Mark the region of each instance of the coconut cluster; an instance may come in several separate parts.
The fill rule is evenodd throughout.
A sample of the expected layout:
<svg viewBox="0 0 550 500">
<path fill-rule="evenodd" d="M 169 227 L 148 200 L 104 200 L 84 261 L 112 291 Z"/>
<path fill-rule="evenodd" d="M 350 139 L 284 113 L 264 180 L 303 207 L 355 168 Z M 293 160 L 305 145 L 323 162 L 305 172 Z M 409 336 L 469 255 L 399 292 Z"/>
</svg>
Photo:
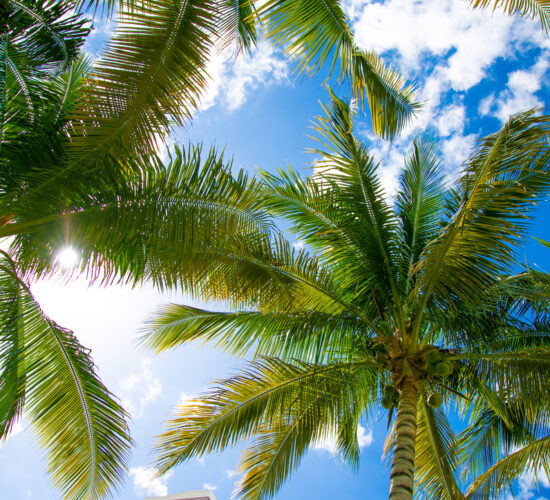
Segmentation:
<svg viewBox="0 0 550 500">
<path fill-rule="evenodd" d="M 386 385 L 383 390 L 383 397 L 381 403 L 384 408 L 388 410 L 392 408 L 397 407 L 399 399 L 399 394 L 397 390 L 391 385 Z"/>
<path fill-rule="evenodd" d="M 445 359 L 444 355 L 441 351 L 437 350 L 433 350 L 428 353 L 426 359 L 426 371 L 428 375 L 433 376 L 446 377 L 452 374 L 453 370 L 453 365 L 450 361 Z"/>
</svg>

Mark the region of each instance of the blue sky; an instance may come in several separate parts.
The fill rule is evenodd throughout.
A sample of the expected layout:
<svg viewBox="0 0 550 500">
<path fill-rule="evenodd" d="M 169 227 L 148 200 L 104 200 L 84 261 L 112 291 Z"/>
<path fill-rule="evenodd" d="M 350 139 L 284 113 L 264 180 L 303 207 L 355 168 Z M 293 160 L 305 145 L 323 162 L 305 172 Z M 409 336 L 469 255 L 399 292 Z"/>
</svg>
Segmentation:
<svg viewBox="0 0 550 500">
<path fill-rule="evenodd" d="M 357 41 L 362 48 L 376 50 L 417 83 L 425 109 L 392 144 L 373 138 L 367 117 L 357 124 L 357 133 L 381 162 L 380 174 L 390 197 L 404 156 L 415 136 L 424 135 L 436 141 L 448 172 L 449 183 L 458 175 L 460 167 L 478 138 L 497 129 L 510 114 L 537 106 L 545 106 L 548 113 L 550 76 L 550 43 L 537 21 L 518 19 L 487 11 L 474 11 L 465 0 L 390 0 L 383 2 L 348 0 L 344 1 Z M 51 281 L 36 283 L 32 289 L 48 314 L 65 327 L 73 328 L 84 345 L 90 347 L 103 380 L 122 400 L 132 415 L 131 431 L 136 442 L 127 481 L 114 497 L 120 499 L 136 499 L 148 494 L 165 494 L 211 486 L 220 500 L 229 499 L 237 477 L 234 472 L 238 462 L 238 449 L 194 460 L 161 479 L 152 479 L 150 446 L 177 402 L 202 392 L 210 380 L 232 374 L 244 363 L 208 346 L 192 345 L 157 356 L 136 346 L 141 325 L 161 304 L 171 301 L 192 303 L 178 294 L 162 295 L 151 289 L 88 288 L 83 279 L 65 286 Z M 224 148 L 235 164 L 253 173 L 256 167 L 270 170 L 290 164 L 297 169 L 306 169 L 313 158 L 304 151 L 312 146 L 310 121 L 322 111 L 318 102 L 329 100 L 321 76 L 294 78 L 292 64 L 278 51 L 263 41 L 251 59 L 215 56 L 210 69 L 213 81 L 189 127 L 177 131 L 170 140 L 176 143 L 201 142 Z M 386 427 L 386 415 L 381 412 L 376 420 L 363 422 L 361 466 L 355 473 L 334 458 L 329 440 L 309 452 L 295 473 L 277 495 L 276 499 L 386 498 L 389 481 L 387 468 L 381 459 Z M 0 447 L 0 497 L 14 500 L 27 498 L 56 499 L 46 476 L 46 461 L 25 420 Z M 539 493 L 528 473 L 516 487 L 516 499 L 550 499 L 550 484 L 543 478 Z M 524 252 L 530 261 L 548 271 L 550 251 L 531 241 Z M 533 234 L 550 241 L 549 202 L 541 206 Z M 86 48 L 94 56 L 111 29 L 108 24 L 98 24 Z M 349 92 L 345 84 L 334 90 L 344 96 Z"/>
</svg>

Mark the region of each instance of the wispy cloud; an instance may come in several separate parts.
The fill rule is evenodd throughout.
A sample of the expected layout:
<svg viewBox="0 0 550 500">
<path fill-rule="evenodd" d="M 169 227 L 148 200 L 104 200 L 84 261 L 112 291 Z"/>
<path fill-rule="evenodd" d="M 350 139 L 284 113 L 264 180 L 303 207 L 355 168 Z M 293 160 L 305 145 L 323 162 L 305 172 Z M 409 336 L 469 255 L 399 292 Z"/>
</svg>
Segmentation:
<svg viewBox="0 0 550 500">
<path fill-rule="evenodd" d="M 206 91 L 201 98 L 200 110 L 204 111 L 215 105 L 220 105 L 229 110 L 234 110 L 242 106 L 247 100 L 250 93 L 259 88 L 290 81 L 289 77 L 288 60 L 284 59 L 271 44 L 265 41 L 261 41 L 252 55 L 240 55 L 236 56 L 230 51 L 225 51 L 221 53 L 213 52 L 208 68 L 208 72 L 211 76 L 211 80 Z"/>
<path fill-rule="evenodd" d="M 153 372 L 151 368 L 152 361 L 149 359 L 142 359 L 139 370 L 131 374 L 120 382 L 120 394 L 125 408 L 129 411 L 133 418 L 138 418 L 142 416 L 146 407 L 158 399 L 162 393 L 163 389 L 162 385 L 159 379 Z"/>
<path fill-rule="evenodd" d="M 537 97 L 537 93 L 542 87 L 544 77 L 550 67 L 550 63 L 547 56 L 542 56 L 529 70 L 519 70 L 512 73 L 509 76 L 506 90 L 497 97 L 493 94 L 485 98 L 480 104 L 480 112 L 485 115 L 492 115 L 497 117 L 504 123 L 510 115 L 535 107 L 542 106 L 542 101 Z"/>
</svg>

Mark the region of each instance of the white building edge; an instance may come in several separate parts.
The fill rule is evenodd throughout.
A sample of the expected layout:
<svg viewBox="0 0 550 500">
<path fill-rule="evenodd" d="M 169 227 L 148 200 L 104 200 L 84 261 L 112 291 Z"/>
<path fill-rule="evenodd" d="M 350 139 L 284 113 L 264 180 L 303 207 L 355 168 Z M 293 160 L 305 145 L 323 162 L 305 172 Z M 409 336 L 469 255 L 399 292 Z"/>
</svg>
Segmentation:
<svg viewBox="0 0 550 500">
<path fill-rule="evenodd" d="M 166 496 L 148 496 L 143 500 L 217 500 L 214 494 L 211 490 L 206 490 L 194 490 Z"/>
</svg>

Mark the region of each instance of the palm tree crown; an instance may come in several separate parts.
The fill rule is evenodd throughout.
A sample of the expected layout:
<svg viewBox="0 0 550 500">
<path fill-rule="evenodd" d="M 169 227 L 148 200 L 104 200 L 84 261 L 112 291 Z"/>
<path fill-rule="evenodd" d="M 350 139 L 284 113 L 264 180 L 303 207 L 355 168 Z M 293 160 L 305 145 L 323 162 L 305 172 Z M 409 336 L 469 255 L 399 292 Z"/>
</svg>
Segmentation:
<svg viewBox="0 0 550 500">
<path fill-rule="evenodd" d="M 269 228 L 250 234 L 247 245 L 227 239 L 203 247 L 206 262 L 194 286 L 209 297 L 229 299 L 237 311 L 222 313 L 175 305 L 168 306 L 151 324 L 144 342 L 159 351 L 196 339 L 214 341 L 237 355 L 252 350 L 257 357 L 245 372 L 221 382 L 207 394 L 180 407 L 158 442 L 158 467 L 164 472 L 190 457 L 222 449 L 242 439 L 252 439 L 239 467 L 244 474 L 238 493 L 247 499 L 273 496 L 311 443 L 329 434 L 336 435 L 340 457 L 355 466 L 358 462 L 357 421 L 382 403 L 393 422 L 387 447 L 392 456 L 390 499 L 410 499 L 415 491 L 429 498 L 464 498 L 455 472 L 459 462 L 466 464 L 468 477 L 481 473 L 466 494 L 478 498 L 492 498 L 526 466 L 538 466 L 550 452 L 548 411 L 541 374 L 550 369 L 548 339 L 549 275 L 519 265 L 515 257 L 529 224 L 530 211 L 550 188 L 548 133 L 549 118 L 526 113 L 513 117 L 499 132 L 482 139 L 466 164 L 456 189 L 445 188 L 442 167 L 432 146 L 418 140 L 406 160 L 394 206 L 388 203 L 377 175 L 377 164 L 353 134 L 353 110 L 336 96 L 316 123 L 321 147 L 313 151 L 317 158 L 315 174 L 305 180 L 292 170 L 263 174 L 253 189 L 267 215 L 287 219 L 304 249 L 296 250 L 283 236 Z M 440 405 L 455 401 L 474 424 L 456 437 Z M 530 451 L 506 456 L 510 450 L 531 444 Z"/>
</svg>

